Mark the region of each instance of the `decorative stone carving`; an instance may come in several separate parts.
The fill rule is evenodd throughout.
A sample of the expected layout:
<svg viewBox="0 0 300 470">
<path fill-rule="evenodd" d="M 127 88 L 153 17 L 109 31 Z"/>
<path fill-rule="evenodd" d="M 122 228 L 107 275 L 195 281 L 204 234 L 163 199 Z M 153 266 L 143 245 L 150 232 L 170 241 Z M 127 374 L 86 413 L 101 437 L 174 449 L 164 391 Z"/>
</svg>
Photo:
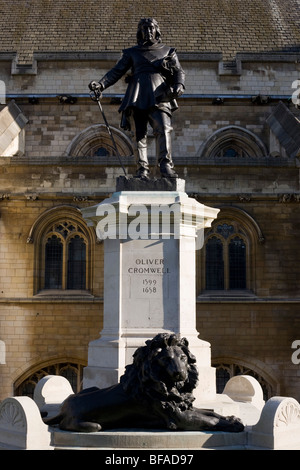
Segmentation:
<svg viewBox="0 0 300 470">
<path fill-rule="evenodd" d="M 277 414 L 275 423 L 276 427 L 283 427 L 291 425 L 296 425 L 300 426 L 300 408 L 299 404 L 293 401 L 289 400 L 285 400 L 279 409 Z"/>
<path fill-rule="evenodd" d="M 300 202 L 300 194 L 283 194 L 279 196 L 279 202 L 281 203 Z"/>
<path fill-rule="evenodd" d="M 89 200 L 89 197 L 88 196 L 76 195 L 73 197 L 73 201 L 76 202 L 85 202 Z"/>
<path fill-rule="evenodd" d="M 30 200 L 33 201 L 38 200 L 38 195 L 36 194 L 25 194 L 25 196 L 26 200 Z"/>
<path fill-rule="evenodd" d="M 5 427 L 6 429 L 10 429 L 21 430 L 25 428 L 24 416 L 18 404 L 18 403 L 7 400 L 3 404 L 3 405 L 0 409 L 0 427 Z"/>
<path fill-rule="evenodd" d="M 251 200 L 251 196 L 249 195 L 242 194 L 238 196 L 239 201 L 242 202 L 250 202 Z"/>
<path fill-rule="evenodd" d="M 260 419 L 256 425 L 252 427 L 249 433 L 249 445 L 251 448 L 278 449 L 293 450 L 300 449 L 300 405 L 294 398 L 288 397 L 273 397 L 268 400 L 262 411 Z"/>
<path fill-rule="evenodd" d="M 50 441 L 50 434 L 47 427 L 42 421 L 39 409 L 33 400 L 25 395 L 21 397 L 11 397 L 4 400 L 0 406 L 0 449 L 23 450 L 51 450 Z"/>
</svg>

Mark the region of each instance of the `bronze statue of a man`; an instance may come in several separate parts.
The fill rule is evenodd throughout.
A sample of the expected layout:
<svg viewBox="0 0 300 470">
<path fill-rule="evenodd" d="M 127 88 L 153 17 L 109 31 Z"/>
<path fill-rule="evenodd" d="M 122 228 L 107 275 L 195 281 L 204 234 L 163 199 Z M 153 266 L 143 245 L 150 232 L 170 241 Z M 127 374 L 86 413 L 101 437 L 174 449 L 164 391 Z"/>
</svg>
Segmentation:
<svg viewBox="0 0 300 470">
<path fill-rule="evenodd" d="M 88 85 L 91 90 L 99 89 L 103 91 L 114 84 L 129 71 L 131 73 L 126 79 L 128 85 L 125 96 L 119 109 L 122 114 L 121 127 L 126 130 L 130 130 L 130 121 L 132 116 L 135 124 L 135 136 L 137 144 L 137 177 L 144 178 L 149 178 L 149 165 L 147 155 L 147 125 L 150 124 L 156 139 L 156 149 L 161 175 L 168 178 L 177 178 L 171 155 L 171 133 L 172 129 L 171 120 L 173 111 L 178 108 L 176 100 L 184 91 L 185 74 L 179 62 L 175 49 L 162 44 L 160 29 L 155 19 L 151 18 L 142 18 L 138 24 L 137 37 L 137 45 L 124 50 L 121 58 L 114 67 L 101 78 L 99 82 L 93 81 Z"/>
</svg>

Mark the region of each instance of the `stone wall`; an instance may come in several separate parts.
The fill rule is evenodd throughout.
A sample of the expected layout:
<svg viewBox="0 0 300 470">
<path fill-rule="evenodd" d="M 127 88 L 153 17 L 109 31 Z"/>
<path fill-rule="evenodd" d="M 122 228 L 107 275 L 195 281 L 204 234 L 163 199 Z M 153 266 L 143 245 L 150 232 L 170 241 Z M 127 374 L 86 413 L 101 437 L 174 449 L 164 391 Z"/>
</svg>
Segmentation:
<svg viewBox="0 0 300 470">
<path fill-rule="evenodd" d="M 242 301 L 237 302 L 227 301 L 217 301 L 208 303 L 199 301 L 197 305 L 197 312 L 198 326 L 201 338 L 211 342 L 213 365 L 228 364 L 236 364 L 256 373 L 272 386 L 272 395 L 292 396 L 299 399 L 300 395 L 299 386 L 299 365 L 292 363 L 292 343 L 296 338 L 299 327 L 299 320 L 297 316 L 298 304 L 282 300 L 270 301 L 266 300 L 260 302 Z"/>
<path fill-rule="evenodd" d="M 183 54 L 182 64 L 187 74 L 185 95 L 179 100 L 180 108 L 174 115 L 173 156 L 198 156 L 203 143 L 214 132 L 223 127 L 230 125 L 240 126 L 252 132 L 260 138 L 269 150 L 269 131 L 265 121 L 280 98 L 287 101 L 295 90 L 291 87 L 297 78 L 300 70 L 296 55 L 287 56 L 284 68 L 280 60 L 280 55 L 270 57 L 254 55 L 242 58 L 239 73 L 223 74 L 220 69 L 221 60 L 211 53 L 211 61 L 195 59 L 190 60 Z M 114 60 L 100 61 L 75 61 L 72 53 L 65 62 L 61 54 L 58 61 L 46 60 L 46 56 L 38 62 L 36 75 L 11 75 L 11 62 L 2 62 L 0 78 L 5 83 L 7 96 L 14 98 L 29 122 L 26 128 L 26 156 L 32 157 L 63 156 L 69 145 L 79 132 L 94 124 L 103 123 L 103 119 L 96 104 L 89 99 L 88 84 L 91 79 L 99 79 L 117 60 L 118 55 L 114 54 Z M 103 97 L 103 104 L 106 116 L 111 126 L 119 128 L 120 116 L 117 111 L 119 106 L 114 100 L 121 97 L 125 89 L 125 83 L 121 80 L 117 84 L 105 91 Z M 70 94 L 78 101 L 72 105 L 59 103 L 59 96 Z M 257 96 L 269 97 L 268 105 L 260 106 L 251 101 Z M 223 106 L 212 106 L 213 100 L 219 97 L 225 101 Z M 30 96 L 39 99 L 38 104 L 28 104 Z M 150 150 L 154 156 L 154 145 Z M 291 106 L 291 111 L 295 113 L 296 109 Z"/>
<path fill-rule="evenodd" d="M 298 79 L 300 67 L 297 61 L 297 54 L 291 54 L 287 56 L 276 54 L 272 56 L 265 54 L 238 54 L 239 69 L 234 69 L 229 73 L 223 73 L 222 68 L 222 57 L 217 54 L 203 54 L 200 59 L 201 54 L 187 54 L 182 51 L 177 51 L 180 61 L 186 73 L 186 94 L 215 95 L 221 94 L 230 95 L 284 95 L 289 96 L 292 92 L 291 88 L 293 81 Z M 40 54 L 41 59 L 37 61 L 37 70 L 30 76 L 11 74 L 12 65 L 11 60 L 1 63 L 1 79 L 5 82 L 8 95 L 16 93 L 40 95 L 68 93 L 73 94 L 88 94 L 88 83 L 93 79 L 98 80 L 114 65 L 121 56 L 121 52 L 106 54 L 106 60 L 101 60 L 94 54 L 94 60 L 84 60 L 78 61 L 75 54 L 57 54 L 57 60 L 49 60 L 49 54 Z M 117 84 L 109 88 L 105 93 L 112 93 L 119 94 L 124 92 L 125 87 L 124 80 L 120 80 Z M 283 69 L 281 59 L 287 60 Z"/>
<path fill-rule="evenodd" d="M 16 298 L 9 300 L 2 300 L 0 304 L 1 312 L 1 335 L 6 346 L 6 364 L 0 364 L 0 400 L 15 394 L 14 386 L 18 385 L 36 371 L 49 365 L 61 362 L 66 363 L 78 363 L 84 366 L 87 365 L 87 352 L 89 342 L 97 338 L 101 327 L 102 307 L 101 302 L 97 301 L 72 300 L 40 301 L 31 298 L 30 300 Z"/>
<path fill-rule="evenodd" d="M 300 234 L 299 213 L 299 161 L 288 154 L 272 134 L 267 120 L 281 99 L 299 120 L 300 111 L 288 101 L 292 92 L 292 82 L 299 77 L 299 65 L 290 54 L 284 59 L 278 55 L 237 57 L 238 62 L 230 73 L 224 67 L 221 54 L 208 54 L 204 57 L 190 56 L 183 50 L 182 61 L 187 73 L 186 93 L 179 101 L 179 110 L 174 114 L 173 155 L 179 175 L 186 180 L 186 191 L 206 205 L 221 208 L 221 213 L 229 208 L 244 211 L 254 220 L 263 235 L 264 244 L 256 240 L 251 256 L 251 293 L 232 299 L 225 293 L 218 297 L 209 295 L 203 287 L 203 258 L 198 254 L 197 326 L 201 339 L 211 342 L 213 360 L 219 363 L 226 360 L 249 367 L 272 385 L 274 392 L 299 398 L 299 367 L 291 362 L 291 343 L 299 338 L 299 257 L 298 242 Z M 93 267 L 89 295 L 65 296 L 60 292 L 48 297 L 37 295 L 37 249 L 34 240 L 28 243 L 31 229 L 50 209 L 69 206 L 71 210 L 97 204 L 114 191 L 116 178 L 122 171 L 116 157 L 95 158 L 84 155 L 75 157 L 67 151 L 80 133 L 103 121 L 97 105 L 89 99 L 87 85 L 91 79 L 98 78 L 115 63 L 119 54 L 104 54 L 102 59 L 66 54 L 65 58 L 40 52 L 35 69 L 31 66 L 30 73 L 20 74 L 9 60 L 1 61 L 0 79 L 6 83 L 7 103 L 13 98 L 28 120 L 25 129 L 25 155 L 0 158 L 0 233 L 1 237 L 0 296 L 0 340 L 5 344 L 5 361 L 0 359 L 0 400 L 14 394 L 13 387 L 41 368 L 56 361 L 76 361 L 86 365 L 88 342 L 99 337 L 102 325 L 103 281 L 103 246 L 95 241 L 90 261 Z M 236 160 L 212 158 L 209 152 L 221 131 L 232 128 L 245 144 L 249 141 L 257 150 L 257 154 Z M 105 92 L 102 100 L 108 122 L 119 131 L 118 101 L 124 90 L 124 82 Z M 135 173 L 134 158 L 129 153 L 123 160 L 130 175 Z M 58 96 L 70 92 L 77 100 L 75 104 L 61 104 Z M 265 105 L 252 102 L 252 96 L 269 95 Z M 150 136 L 150 152 L 152 169 L 154 164 L 154 139 Z M 212 104 L 217 97 L 224 100 L 223 105 Z M 38 98 L 38 104 L 28 102 L 34 97 Z M 277 157 L 270 153 L 276 147 Z"/>
<path fill-rule="evenodd" d="M 298 189 L 298 170 L 286 167 L 268 167 L 195 166 L 178 163 L 178 172 L 186 178 L 188 192 L 207 205 L 220 208 L 233 207 L 247 212 L 258 224 L 264 237 L 264 244 L 257 243 L 252 259 L 253 269 L 253 296 L 229 301 L 226 297 L 207 299 L 207 293 L 198 288 L 197 325 L 201 339 L 211 342 L 213 359 L 231 358 L 236 363 L 246 364 L 279 388 L 281 394 L 299 398 L 298 367 L 291 362 L 292 342 L 298 339 L 299 277 L 299 252 L 295 248 L 300 235 L 299 216 L 299 202 L 293 200 L 284 202 L 283 191 L 294 194 Z M 86 207 L 101 201 L 104 193 L 108 194 L 114 190 L 113 177 L 107 179 L 106 167 L 65 165 L 54 166 L 21 162 L 15 163 L 9 159 L 2 159 L 1 185 L 6 194 L 0 204 L 1 250 L 1 287 L 0 298 L 1 318 L 0 323 L 1 339 L 6 345 L 6 364 L 0 364 L 1 398 L 11 395 L 13 384 L 41 366 L 55 360 L 77 358 L 83 365 L 87 359 L 87 346 L 90 340 L 97 339 L 102 328 L 103 264 L 103 244 L 96 244 L 93 262 L 92 297 L 65 298 L 58 293 L 51 298 L 38 297 L 34 289 L 35 265 L 35 243 L 27 243 L 31 228 L 37 219 L 48 210 L 63 204 L 74 207 Z M 85 174 L 84 186 L 79 187 L 79 174 Z M 83 193 L 88 198 L 84 202 L 75 196 Z M 117 167 L 110 167 L 112 176 Z M 46 188 L 43 182 L 52 180 Z M 198 282 L 202 270 L 198 269 Z M 240 198 L 246 194 L 244 202 Z"/>
</svg>

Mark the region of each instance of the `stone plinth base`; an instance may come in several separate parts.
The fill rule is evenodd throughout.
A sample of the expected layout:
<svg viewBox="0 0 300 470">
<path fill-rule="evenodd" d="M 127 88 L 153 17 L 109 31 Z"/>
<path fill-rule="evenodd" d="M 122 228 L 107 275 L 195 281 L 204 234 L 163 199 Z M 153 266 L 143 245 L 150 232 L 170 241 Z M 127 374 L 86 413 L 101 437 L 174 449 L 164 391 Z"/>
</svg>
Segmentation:
<svg viewBox="0 0 300 470">
<path fill-rule="evenodd" d="M 177 431 L 140 430 L 134 429 L 112 430 L 89 434 L 83 433 L 68 432 L 52 429 L 52 444 L 55 450 L 62 450 L 66 449 L 75 450 L 167 450 L 202 450 L 209 449 L 221 450 L 225 449 L 236 450 L 245 450 L 247 442 L 247 433 L 205 432 L 187 431 L 183 432 Z"/>
<path fill-rule="evenodd" d="M 104 289 L 103 328 L 100 334 L 100 338 L 90 342 L 88 353 L 88 365 L 83 372 L 83 388 L 95 387 L 104 388 L 118 383 L 137 348 L 159 333 L 174 333 L 188 340 L 190 350 L 196 358 L 199 375 L 199 385 L 195 391 L 196 405 L 198 400 L 212 400 L 215 396 L 215 370 L 211 365 L 211 357 L 210 344 L 200 339 L 196 329 L 195 276 L 196 265 L 194 252 L 202 246 L 204 229 L 211 226 L 211 222 L 216 218 L 219 210 L 202 205 L 178 188 L 184 189 L 184 180 L 174 179 L 149 180 L 145 181 L 135 178 L 118 177 L 117 192 L 98 205 L 81 209 L 84 218 L 89 226 L 95 226 L 98 238 L 104 240 Z"/>
</svg>

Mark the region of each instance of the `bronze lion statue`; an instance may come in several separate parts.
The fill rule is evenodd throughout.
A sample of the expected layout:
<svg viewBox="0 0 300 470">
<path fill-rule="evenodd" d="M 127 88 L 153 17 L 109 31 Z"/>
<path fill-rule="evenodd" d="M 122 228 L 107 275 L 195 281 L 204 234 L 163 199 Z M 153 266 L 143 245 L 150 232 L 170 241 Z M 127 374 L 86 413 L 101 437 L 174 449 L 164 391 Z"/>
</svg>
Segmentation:
<svg viewBox="0 0 300 470">
<path fill-rule="evenodd" d="M 61 430 L 81 432 L 96 432 L 107 429 L 130 428 L 158 429 L 191 431 L 204 430 L 234 432 L 241 432 L 244 428 L 242 423 L 237 417 L 223 417 L 211 411 L 193 408 L 194 397 L 192 393 L 198 382 L 198 374 L 195 357 L 191 353 L 186 338 L 181 339 L 175 334 L 162 333 L 157 335 L 151 340 L 146 341 L 146 345 L 137 349 L 133 356 L 133 363 L 127 366 L 124 374 L 120 379 L 120 383 L 104 389 L 92 387 L 70 396 L 63 402 L 59 415 L 51 418 L 44 418 L 44 422 L 49 425 L 58 424 Z"/>
</svg>

